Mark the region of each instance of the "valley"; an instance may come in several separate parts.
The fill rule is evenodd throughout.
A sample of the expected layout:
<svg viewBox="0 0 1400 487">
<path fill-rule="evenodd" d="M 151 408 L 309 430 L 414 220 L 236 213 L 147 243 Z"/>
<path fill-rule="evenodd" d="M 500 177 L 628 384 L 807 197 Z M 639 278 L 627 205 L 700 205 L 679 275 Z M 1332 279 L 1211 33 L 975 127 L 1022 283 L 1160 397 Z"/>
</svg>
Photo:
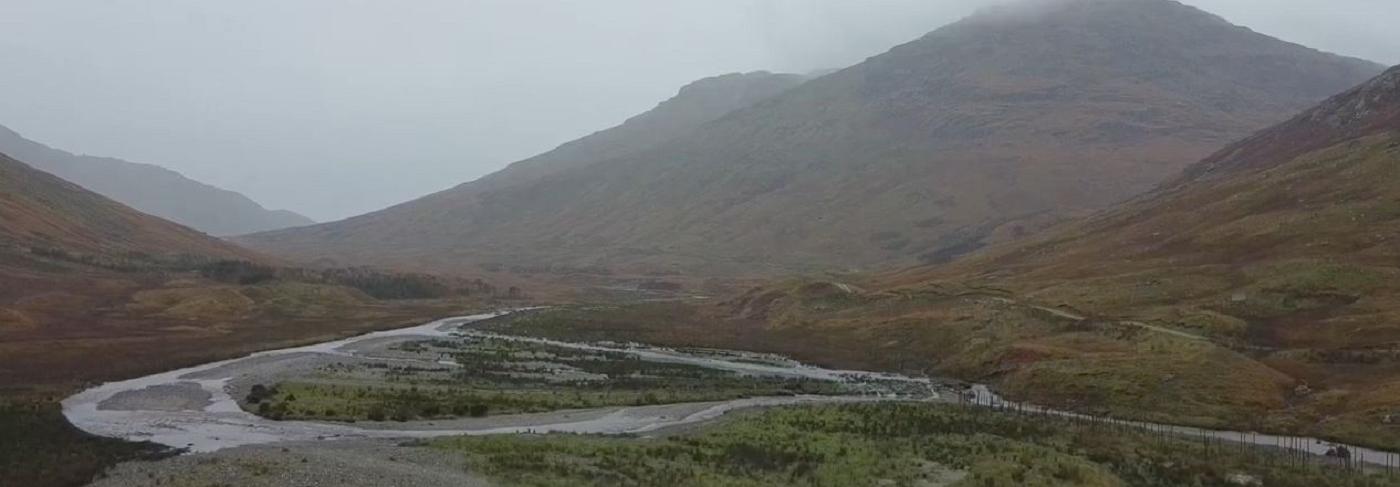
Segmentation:
<svg viewBox="0 0 1400 487">
<path fill-rule="evenodd" d="M 105 10 L 103 28 L 138 30 L 53 48 L 69 55 L 18 58 L 15 81 L 51 68 L 89 68 L 70 85 L 47 79 L 29 100 L 0 89 L 0 107 L 46 139 L 171 164 L 170 168 L 57 150 L 0 126 L 0 485 L 36 487 L 417 486 L 1330 487 L 1400 486 L 1400 68 L 1301 45 L 1254 28 L 1267 15 L 1211 12 L 1177 0 L 991 0 L 966 10 L 909 1 L 948 16 L 896 41 L 819 66 L 782 60 L 800 50 L 765 25 L 800 20 L 803 32 L 883 14 L 880 35 L 899 8 L 771 1 L 751 12 L 726 3 L 643 2 L 656 11 L 629 22 L 615 2 L 533 2 L 515 23 L 490 16 L 517 3 L 377 5 L 298 0 L 271 15 L 242 5 L 166 4 L 170 26 L 143 21 L 138 8 Z M 314 202 L 314 215 L 343 217 L 373 201 L 414 197 L 380 210 L 321 223 L 188 178 L 186 173 L 230 184 L 268 201 Z M 29 37 L 89 24 L 39 2 L 5 13 L 57 20 Z M 150 69 L 116 80 L 101 74 L 168 59 L 187 39 L 200 62 Z M 93 100 L 119 94 L 122 102 L 66 107 L 120 123 L 100 129 L 44 105 Z M 145 38 L 187 23 L 202 27 L 177 38 Z M 863 42 L 845 33 L 807 39 L 822 45 Z M 617 19 L 575 22 L 612 8 Z M 691 21 L 724 16 L 723 28 Z"/>
</svg>

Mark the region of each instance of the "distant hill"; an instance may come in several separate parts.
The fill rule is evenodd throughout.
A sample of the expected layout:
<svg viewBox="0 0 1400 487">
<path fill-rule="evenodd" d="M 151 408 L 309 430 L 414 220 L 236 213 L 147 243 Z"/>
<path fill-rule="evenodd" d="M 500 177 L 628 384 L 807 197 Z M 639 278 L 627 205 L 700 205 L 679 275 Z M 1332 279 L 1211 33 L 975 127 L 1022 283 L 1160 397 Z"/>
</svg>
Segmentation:
<svg viewBox="0 0 1400 487">
<path fill-rule="evenodd" d="M 746 275 L 828 270 L 866 269 L 945 261 L 988 244 L 1013 239 L 1061 219 L 1110 205 L 1146 190 L 1214 150 L 1381 72 L 1380 65 L 1325 53 L 1265 36 L 1171 0 L 1050 0 L 984 11 L 856 65 L 749 103 L 644 150 L 584 158 L 585 164 L 567 164 L 575 155 L 543 156 L 553 170 L 509 185 L 471 184 L 393 208 L 339 222 L 249 236 L 240 242 L 284 256 L 463 270 L 495 265 L 632 273 L 678 272 L 712 275 Z"/>
<path fill-rule="evenodd" d="M 10 129 L 0 126 L 0 152 L 146 213 L 170 220 L 213 235 L 224 236 L 312 224 L 311 219 L 289 211 L 266 209 L 243 195 L 192 180 L 176 172 L 154 165 L 135 163 L 118 159 L 73 154 L 26 139 Z"/>
</svg>

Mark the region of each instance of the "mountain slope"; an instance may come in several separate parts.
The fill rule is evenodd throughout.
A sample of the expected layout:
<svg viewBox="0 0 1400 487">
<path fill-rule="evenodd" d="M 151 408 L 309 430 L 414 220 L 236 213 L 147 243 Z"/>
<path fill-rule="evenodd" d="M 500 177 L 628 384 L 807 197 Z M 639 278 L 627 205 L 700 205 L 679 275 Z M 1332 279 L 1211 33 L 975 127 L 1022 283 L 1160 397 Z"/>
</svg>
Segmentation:
<svg viewBox="0 0 1400 487">
<path fill-rule="evenodd" d="M 0 151 L 37 168 L 78 184 L 90 190 L 126 204 L 140 211 L 186 225 L 210 234 L 223 236 L 312 224 L 312 220 L 292 212 L 268 210 L 243 195 L 191 180 L 178 173 L 154 165 L 134 163 L 118 159 L 78 155 L 55 149 L 27 139 L 7 128 L 0 126 Z"/>
<path fill-rule="evenodd" d="M 871 360 L 890 368 L 925 367 L 996 384 L 1012 395 L 1062 407 L 1179 422 L 1267 431 L 1299 432 L 1392 448 L 1400 444 L 1400 427 L 1387 420 L 1400 402 L 1400 239 L 1400 73 L 1399 66 L 1292 119 L 1238 142 L 1188 168 L 1183 175 L 1132 201 L 1025 241 L 996 247 L 948 265 L 920 267 L 840 286 L 820 282 L 762 288 L 716 307 L 717 322 L 745 322 L 751 336 L 783 336 L 782 346 L 806 347 L 854 360 Z"/>
<path fill-rule="evenodd" d="M 0 153 L 0 243 L 12 247 L 36 247 L 95 254 L 143 253 L 154 255 L 188 254 L 214 258 L 251 258 L 252 253 L 177 224 L 144 214 L 47 173 L 37 170 Z"/>
<path fill-rule="evenodd" d="M 1400 249 L 1394 243 L 1400 234 L 1400 73 L 1397 67 L 1286 122 L 1233 145 L 1189 168 L 1182 177 L 1126 205 L 1020 245 L 1001 248 L 951 266 L 906 272 L 894 282 L 920 282 L 947 276 L 991 282 L 1030 298 L 1107 315 L 1129 315 L 1231 341 L 1266 347 L 1385 348 L 1400 344 L 1400 329 L 1385 324 L 1399 314 L 1400 287 L 1392 284 L 1400 272 Z"/>
<path fill-rule="evenodd" d="M 1197 374 L 1233 375 L 1229 371 L 1266 366 L 1282 380 L 1260 402 L 1270 406 L 1256 419 L 1274 428 L 1287 427 L 1393 447 L 1400 442 L 1400 428 L 1383 419 L 1400 406 L 1400 365 L 1394 359 L 1400 339 L 1400 173 L 1400 70 L 1399 66 L 1284 123 L 1239 142 L 1189 168 L 1182 177 L 1133 202 L 1028 243 L 999 249 L 948 267 L 910 271 L 888 281 L 903 288 L 917 288 L 936 282 L 959 282 L 1005 290 L 1017 298 L 1151 331 L 1183 334 L 1242 354 L 1238 369 L 1198 370 Z M 1085 371 L 1083 367 L 1028 366 L 1020 386 L 1030 391 Z M 1148 374 L 1144 380 L 1170 380 L 1164 374 Z M 1167 400 L 1148 393 L 1146 402 Z"/>
<path fill-rule="evenodd" d="M 489 283 L 359 269 L 305 269 L 277 267 L 277 262 L 194 230 L 140 212 L 0 154 L 0 388 L 59 384 L 115 377 L 320 337 L 327 337 L 446 314 L 496 298 L 497 293 Z"/>
<path fill-rule="evenodd" d="M 1259 262 L 1317 259 L 1361 265 L 1387 264 L 1400 253 L 1388 240 L 1399 233 L 1400 191 L 1394 183 L 1396 163 L 1400 163 L 1400 68 L 1393 68 L 1375 79 L 1328 100 L 1290 120 L 1231 145 L 1187 169 L 1182 176 L 1125 205 L 1022 245 L 1009 246 L 954 265 L 904 273 L 906 278 L 921 279 L 921 271 L 936 275 L 982 270 L 1004 279 L 1032 280 L 1041 276 L 1058 279 L 1120 273 L 1127 269 L 1171 268 L 1176 272 L 1193 265 L 1220 265 L 1242 270 Z"/>
<path fill-rule="evenodd" d="M 370 297 L 374 287 L 422 284 L 411 276 L 378 274 L 364 269 L 318 272 L 272 268 L 251 252 L 183 226 L 145 214 L 0 154 L 0 392 L 0 428 L 5 438 L 0 447 L 0 485 L 82 485 L 119 461 L 165 453 L 150 446 L 94 437 L 72 427 L 61 414 L 58 400 L 101 381 L 124 379 L 252 353 L 408 325 L 484 307 L 476 300 L 387 302 Z"/>
<path fill-rule="evenodd" d="M 349 260 L 460 269 L 482 264 L 607 268 L 618 271 L 748 274 L 869 267 L 946 260 L 990 242 L 1008 239 L 1065 216 L 1113 203 L 1151 187 L 1207 153 L 1380 72 L 1380 65 L 1326 54 L 1264 36 L 1169 0 L 1056 0 L 979 13 L 858 65 L 811 81 L 723 117 L 652 149 L 552 174 L 526 184 L 466 194 L 443 193 L 388 211 L 315 227 L 253 236 L 242 241 L 263 250 L 301 258 L 335 257 Z"/>
</svg>

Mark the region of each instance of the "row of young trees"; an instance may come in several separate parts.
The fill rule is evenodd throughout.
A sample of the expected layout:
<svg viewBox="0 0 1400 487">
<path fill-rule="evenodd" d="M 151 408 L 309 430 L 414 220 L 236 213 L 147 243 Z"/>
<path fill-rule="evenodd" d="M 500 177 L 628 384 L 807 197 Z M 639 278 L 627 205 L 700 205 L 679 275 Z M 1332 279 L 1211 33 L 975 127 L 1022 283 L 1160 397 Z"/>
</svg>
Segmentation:
<svg viewBox="0 0 1400 487">
<path fill-rule="evenodd" d="M 482 295 L 512 298 L 524 298 L 524 293 L 514 286 L 502 290 L 491 284 L 480 279 L 447 278 L 428 274 L 389 272 L 364 267 L 317 269 L 274 267 L 241 260 L 223 260 L 200 265 L 198 271 L 203 277 L 221 282 L 243 285 L 252 285 L 279 280 L 295 282 L 342 285 L 360 290 L 377 299 L 428 299 L 459 296 Z"/>
<path fill-rule="evenodd" d="M 92 254 L 69 250 L 57 247 L 38 246 L 18 247 L 32 256 L 55 261 L 73 263 L 120 272 L 130 273 L 186 269 L 207 263 L 209 259 L 193 255 L 181 254 L 158 255 L 135 251 L 104 254 Z"/>
<path fill-rule="evenodd" d="M 85 254 L 54 247 L 31 246 L 25 249 L 31 255 L 50 260 L 67 262 L 102 268 L 119 272 L 146 273 L 196 272 L 206 278 L 220 282 L 241 285 L 253 285 L 276 281 L 281 281 L 341 285 L 358 289 L 377 299 L 426 299 L 478 295 L 518 299 L 526 297 L 522 290 L 513 286 L 500 288 L 479 278 L 473 279 L 451 278 L 427 274 L 383 271 L 365 267 L 331 268 L 315 269 L 292 267 L 276 267 L 243 260 L 213 260 L 203 257 L 187 255 L 156 255 L 134 252 L 106 255 Z"/>
</svg>

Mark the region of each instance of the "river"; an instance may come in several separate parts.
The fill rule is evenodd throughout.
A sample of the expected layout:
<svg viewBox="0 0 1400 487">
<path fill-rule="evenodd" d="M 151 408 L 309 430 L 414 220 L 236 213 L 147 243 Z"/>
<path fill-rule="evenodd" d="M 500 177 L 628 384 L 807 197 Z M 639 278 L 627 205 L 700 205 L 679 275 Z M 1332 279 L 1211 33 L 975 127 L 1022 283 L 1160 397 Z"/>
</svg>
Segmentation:
<svg viewBox="0 0 1400 487">
<path fill-rule="evenodd" d="M 243 445 L 353 438 L 419 438 L 455 435 L 561 432 L 614 434 L 637 433 L 709 420 L 736 409 L 783 405 L 886 400 L 892 397 L 848 396 L 798 396 L 749 398 L 713 403 L 605 408 L 581 411 L 495 417 L 469 428 L 440 428 L 440 422 L 414 422 L 358 426 L 350 424 L 303 421 L 274 421 L 246 412 L 229 393 L 229 384 L 247 370 L 245 365 L 264 363 L 272 359 L 308 354 L 353 357 L 356 344 L 375 342 L 382 346 L 385 340 L 407 341 L 458 336 L 463 325 L 499 316 L 493 313 L 445 319 L 418 326 L 379 332 L 306 346 L 261 352 L 240 358 L 209 363 L 133 379 L 102 384 L 69 397 L 62 402 L 64 416 L 76 427 L 91 434 L 135 441 L 148 441 L 196 452 L 206 452 Z M 726 370 L 828 379 L 888 376 L 884 374 L 830 370 L 813 367 L 764 365 L 712 357 L 700 357 L 663 349 L 636 348 L 627 350 L 647 360 L 682 362 Z M 568 344 L 572 346 L 599 349 L 590 345 Z M 928 381 L 924 379 L 903 378 L 910 381 Z"/>
</svg>

